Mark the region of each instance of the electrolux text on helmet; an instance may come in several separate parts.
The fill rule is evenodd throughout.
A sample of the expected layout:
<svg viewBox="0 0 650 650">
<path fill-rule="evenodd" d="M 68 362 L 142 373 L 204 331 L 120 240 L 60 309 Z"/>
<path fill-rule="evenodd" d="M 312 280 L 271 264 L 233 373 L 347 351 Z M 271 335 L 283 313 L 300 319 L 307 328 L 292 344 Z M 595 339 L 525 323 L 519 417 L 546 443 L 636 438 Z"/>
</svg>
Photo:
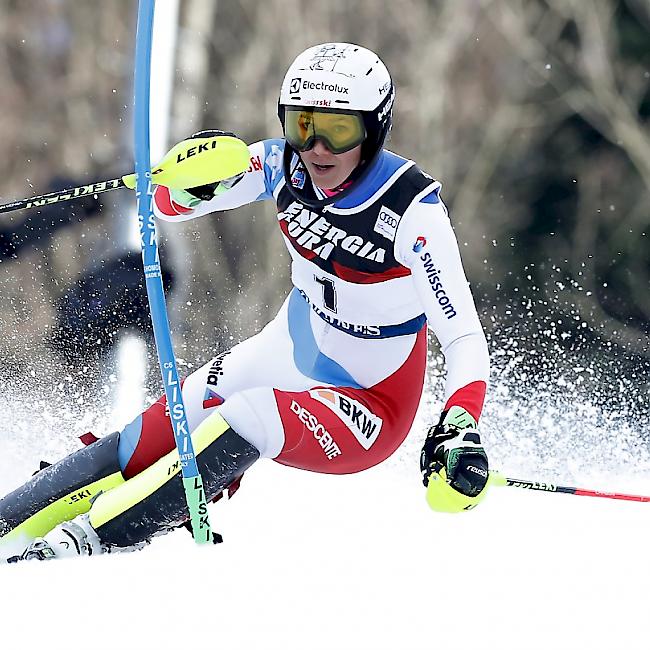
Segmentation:
<svg viewBox="0 0 650 650">
<path fill-rule="evenodd" d="M 315 82 L 307 80 L 303 80 L 300 78 L 293 78 L 290 83 L 290 92 L 298 92 L 301 86 L 302 81 L 302 90 L 324 90 L 330 92 L 334 92 L 342 94 L 349 94 L 349 88 L 341 86 L 335 83 L 334 84 L 323 82 Z"/>
</svg>

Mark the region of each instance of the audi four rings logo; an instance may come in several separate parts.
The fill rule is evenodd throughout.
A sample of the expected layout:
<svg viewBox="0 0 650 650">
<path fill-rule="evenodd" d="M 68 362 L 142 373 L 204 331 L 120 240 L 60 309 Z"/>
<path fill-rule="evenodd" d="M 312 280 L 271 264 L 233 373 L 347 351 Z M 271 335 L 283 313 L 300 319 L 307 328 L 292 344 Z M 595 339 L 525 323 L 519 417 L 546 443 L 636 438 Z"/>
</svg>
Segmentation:
<svg viewBox="0 0 650 650">
<path fill-rule="evenodd" d="M 301 84 L 301 78 L 293 78 L 290 83 L 290 91 L 291 93 L 295 93 L 299 92 Z"/>
<path fill-rule="evenodd" d="M 380 220 L 385 223 L 392 228 L 396 227 L 398 223 L 398 220 L 385 211 L 381 211 L 379 217 Z"/>
</svg>

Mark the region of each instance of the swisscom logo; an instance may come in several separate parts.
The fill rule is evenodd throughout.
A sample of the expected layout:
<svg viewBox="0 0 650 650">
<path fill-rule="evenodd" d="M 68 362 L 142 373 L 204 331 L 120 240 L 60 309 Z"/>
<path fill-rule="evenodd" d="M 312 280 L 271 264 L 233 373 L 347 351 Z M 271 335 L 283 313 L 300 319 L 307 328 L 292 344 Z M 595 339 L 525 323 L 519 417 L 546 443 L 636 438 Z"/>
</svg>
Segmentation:
<svg viewBox="0 0 650 650">
<path fill-rule="evenodd" d="M 414 245 L 413 246 L 413 251 L 417 253 L 418 252 L 420 252 L 427 242 L 426 238 L 422 236 L 418 236 Z"/>
</svg>

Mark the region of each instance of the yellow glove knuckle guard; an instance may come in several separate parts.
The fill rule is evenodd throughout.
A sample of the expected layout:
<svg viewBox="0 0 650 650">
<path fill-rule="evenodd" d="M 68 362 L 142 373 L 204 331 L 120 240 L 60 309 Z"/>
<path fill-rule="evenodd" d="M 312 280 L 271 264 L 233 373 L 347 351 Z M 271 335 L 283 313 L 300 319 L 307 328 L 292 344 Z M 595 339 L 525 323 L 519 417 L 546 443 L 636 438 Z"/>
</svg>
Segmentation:
<svg viewBox="0 0 650 650">
<path fill-rule="evenodd" d="M 217 182 L 245 172 L 250 165 L 250 155 L 247 144 L 234 136 L 215 136 L 202 138 L 192 138 L 176 144 L 165 156 L 161 162 L 152 169 L 151 175 L 153 183 L 173 189 L 185 189 Z M 129 189 L 135 188 L 135 173 L 121 178 Z"/>
<path fill-rule="evenodd" d="M 472 509 L 484 499 L 489 485 L 489 481 L 479 495 L 475 497 L 467 496 L 456 490 L 448 483 L 446 473 L 444 467 L 438 472 L 433 472 L 430 477 L 426 492 L 426 499 L 430 508 L 436 512 L 457 513 Z"/>
</svg>

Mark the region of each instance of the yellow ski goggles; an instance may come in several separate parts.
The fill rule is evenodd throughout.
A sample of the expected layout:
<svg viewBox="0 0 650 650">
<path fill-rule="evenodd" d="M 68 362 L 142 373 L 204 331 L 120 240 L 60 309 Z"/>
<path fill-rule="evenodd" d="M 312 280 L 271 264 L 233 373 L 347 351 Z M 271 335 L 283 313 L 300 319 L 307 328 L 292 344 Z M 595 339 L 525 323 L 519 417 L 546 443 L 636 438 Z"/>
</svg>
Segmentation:
<svg viewBox="0 0 650 650">
<path fill-rule="evenodd" d="M 297 151 L 307 151 L 313 147 L 316 139 L 321 139 L 329 150 L 336 155 L 349 151 L 362 143 L 367 135 L 362 114 L 358 111 L 352 111 L 333 109 L 324 110 L 316 108 L 286 106 L 284 114 L 284 135 L 288 143 Z"/>
</svg>

